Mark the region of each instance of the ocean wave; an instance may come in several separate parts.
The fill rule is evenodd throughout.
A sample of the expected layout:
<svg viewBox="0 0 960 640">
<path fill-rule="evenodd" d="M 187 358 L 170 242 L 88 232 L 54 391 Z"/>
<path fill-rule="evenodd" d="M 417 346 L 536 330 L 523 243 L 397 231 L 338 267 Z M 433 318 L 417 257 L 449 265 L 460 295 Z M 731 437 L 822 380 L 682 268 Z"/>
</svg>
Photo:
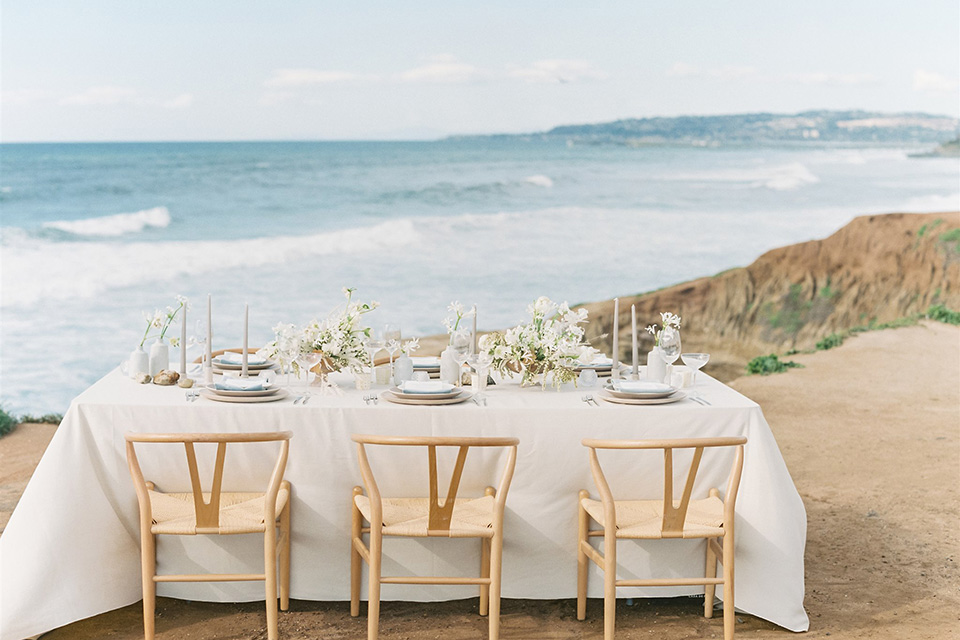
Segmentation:
<svg viewBox="0 0 960 640">
<path fill-rule="evenodd" d="M 165 228 L 171 223 L 171 217 L 167 208 L 162 206 L 135 212 L 83 219 L 46 222 L 42 226 L 47 229 L 52 229 L 77 236 L 92 237 L 114 237 L 141 232 L 147 228 Z"/>
<path fill-rule="evenodd" d="M 803 164 L 798 162 L 788 164 L 768 166 L 761 166 L 751 169 L 741 169 L 712 171 L 690 174 L 679 174 L 666 178 L 668 179 L 697 182 L 723 182 L 738 183 L 747 188 L 764 188 L 777 191 L 785 191 L 794 190 L 807 185 L 819 183 L 820 179 Z"/>
<path fill-rule="evenodd" d="M 554 186 L 553 180 L 547 176 L 538 174 L 526 177 L 524 180 L 525 183 L 540 187 L 549 188 Z"/>
<path fill-rule="evenodd" d="M 0 303 L 4 307 L 23 307 L 43 301 L 93 297 L 113 289 L 161 281 L 168 281 L 224 269 L 253 268 L 319 256 L 369 253 L 385 248 L 411 245 L 420 238 L 413 220 L 400 219 L 369 227 L 352 228 L 303 236 L 281 236 L 225 241 L 134 242 L 124 244 L 95 242 L 56 242 L 31 236 L 16 228 L 3 228 L 4 275 Z"/>
</svg>

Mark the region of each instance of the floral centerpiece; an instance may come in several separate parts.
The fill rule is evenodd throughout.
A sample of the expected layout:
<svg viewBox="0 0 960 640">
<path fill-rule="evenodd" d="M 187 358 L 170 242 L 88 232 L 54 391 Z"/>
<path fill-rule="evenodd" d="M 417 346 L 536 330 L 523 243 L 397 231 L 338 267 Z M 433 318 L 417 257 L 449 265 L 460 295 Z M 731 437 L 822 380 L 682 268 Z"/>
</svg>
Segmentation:
<svg viewBox="0 0 960 640">
<path fill-rule="evenodd" d="M 574 381 L 577 375 L 575 369 L 580 364 L 591 362 L 598 351 L 583 343 L 584 329 L 581 325 L 586 322 L 588 313 L 585 309 L 571 310 L 567 303 L 557 304 L 546 297 L 541 297 L 527 308 L 531 321 L 508 330 L 504 333 L 495 332 L 482 337 L 479 342 L 479 350 L 490 355 L 493 361 L 491 367 L 502 375 L 512 376 L 513 372 L 522 372 L 522 385 L 534 384 L 539 377 L 542 387 L 546 387 L 546 373 L 551 371 L 554 386 L 558 388 L 564 383 Z"/>
<path fill-rule="evenodd" d="M 166 311 L 156 310 L 151 314 L 144 312 L 143 316 L 146 322 L 146 328 L 139 345 L 140 349 L 149 336 L 151 329 L 159 329 L 158 341 L 162 342 L 168 329 L 180 311 L 189 305 L 186 297 L 177 294 L 176 299 L 177 305 L 175 308 L 170 306 L 166 307 Z M 169 340 L 172 346 L 177 347 L 179 343 L 179 339 L 174 337 Z"/>
<path fill-rule="evenodd" d="M 675 333 L 680 330 L 681 319 L 678 315 L 668 312 L 661 312 L 661 327 L 658 329 L 656 324 L 650 325 L 646 328 L 647 332 L 654 336 L 655 342 L 655 348 L 660 347 L 661 342 L 664 338 L 671 339 Z"/>
<path fill-rule="evenodd" d="M 283 366 L 289 366 L 299 373 L 301 355 L 315 353 L 321 357 L 317 366 L 321 377 L 329 373 L 344 370 L 361 373 L 363 367 L 369 365 L 369 356 L 363 346 L 372 329 L 361 324 L 362 317 L 379 306 L 377 302 L 361 303 L 352 301 L 353 288 L 343 288 L 347 303 L 335 310 L 323 321 L 314 320 L 301 329 L 292 324 L 279 324 L 274 328 L 275 338 L 261 350 L 261 354 Z"/>
<path fill-rule="evenodd" d="M 460 327 L 462 320 L 475 316 L 476 310 L 475 306 L 469 310 L 465 309 L 464 305 L 458 301 L 453 301 L 448 307 L 448 311 L 452 313 L 442 321 L 450 337 L 450 344 L 454 344 L 457 339 L 467 339 L 470 335 L 471 329 L 466 326 Z"/>
</svg>

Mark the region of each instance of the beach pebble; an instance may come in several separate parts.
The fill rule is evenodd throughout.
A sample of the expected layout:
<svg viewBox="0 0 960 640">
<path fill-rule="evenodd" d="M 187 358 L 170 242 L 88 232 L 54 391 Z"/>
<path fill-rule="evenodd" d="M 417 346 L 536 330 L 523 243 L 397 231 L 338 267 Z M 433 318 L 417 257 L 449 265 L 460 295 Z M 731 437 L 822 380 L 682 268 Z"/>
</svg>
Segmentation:
<svg viewBox="0 0 960 640">
<path fill-rule="evenodd" d="M 182 388 L 191 388 L 194 384 L 194 380 L 188 377 L 183 377 L 178 382 L 178 386 Z"/>
<path fill-rule="evenodd" d="M 141 384 L 146 384 L 150 383 L 152 379 L 150 375 L 144 372 L 142 372 L 133 377 L 135 381 Z"/>
<path fill-rule="evenodd" d="M 161 370 L 153 379 L 153 384 L 164 386 L 170 386 L 177 383 L 180 377 L 178 372 L 170 370 Z"/>
</svg>

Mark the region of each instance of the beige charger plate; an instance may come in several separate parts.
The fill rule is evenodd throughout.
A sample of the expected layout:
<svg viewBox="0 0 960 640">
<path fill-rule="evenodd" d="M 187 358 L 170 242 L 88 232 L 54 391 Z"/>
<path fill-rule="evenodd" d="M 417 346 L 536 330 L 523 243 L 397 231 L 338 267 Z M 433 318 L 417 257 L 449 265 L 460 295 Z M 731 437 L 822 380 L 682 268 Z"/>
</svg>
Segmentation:
<svg viewBox="0 0 960 640">
<path fill-rule="evenodd" d="M 247 396 L 240 397 L 219 395 L 213 392 L 209 389 L 204 388 L 200 390 L 201 395 L 206 398 L 219 402 L 238 403 L 261 403 L 278 401 L 289 396 L 289 393 L 284 389 L 280 389 L 275 393 L 269 395 Z"/>
<path fill-rule="evenodd" d="M 457 396 L 446 398 L 408 398 L 405 393 L 402 397 L 388 391 L 380 393 L 380 397 L 390 402 L 399 404 L 416 405 L 446 405 L 462 403 L 473 397 L 473 394 L 468 393 L 461 391 Z"/>
<path fill-rule="evenodd" d="M 217 389 L 214 387 L 206 387 L 204 388 L 220 396 L 229 397 L 252 397 L 273 395 L 277 393 L 281 390 L 280 387 L 273 387 L 266 389 L 249 391 L 251 390 L 225 390 Z"/>
<path fill-rule="evenodd" d="M 614 397 L 626 399 L 635 399 L 639 400 L 658 399 L 670 397 L 680 390 L 677 388 L 672 388 L 668 391 L 652 392 L 629 392 L 619 391 L 612 388 L 612 382 L 608 382 L 602 386 L 602 390 Z"/>
<path fill-rule="evenodd" d="M 232 371 L 237 370 L 242 370 L 242 364 L 237 364 L 237 365 L 225 363 L 218 363 L 215 358 L 212 364 L 214 369 L 219 369 Z M 265 364 L 248 364 L 248 370 L 262 371 L 263 370 L 271 370 L 278 366 L 274 363 L 269 362 Z"/>
<path fill-rule="evenodd" d="M 597 395 L 603 400 L 612 403 L 634 405 L 654 405 L 675 403 L 686 398 L 686 393 L 681 390 L 669 396 L 660 398 L 627 398 L 614 396 L 604 389 Z"/>
</svg>

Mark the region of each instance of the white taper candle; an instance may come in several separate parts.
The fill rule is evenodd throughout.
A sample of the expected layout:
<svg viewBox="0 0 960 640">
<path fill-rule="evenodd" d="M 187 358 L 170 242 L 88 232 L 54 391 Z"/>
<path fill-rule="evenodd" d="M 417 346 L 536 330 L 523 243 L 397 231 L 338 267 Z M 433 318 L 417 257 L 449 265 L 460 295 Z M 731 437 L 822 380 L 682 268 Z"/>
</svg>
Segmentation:
<svg viewBox="0 0 960 640">
<path fill-rule="evenodd" d="M 248 377 L 248 337 L 249 305 L 245 304 L 244 326 L 243 339 L 242 364 L 241 377 Z"/>
<path fill-rule="evenodd" d="M 186 302 L 184 302 L 181 319 L 180 355 L 180 373 L 181 377 L 186 377 L 186 346 L 187 334 L 186 336 L 187 309 Z"/>
<path fill-rule="evenodd" d="M 619 298 L 614 298 L 614 309 L 612 345 L 612 362 L 613 362 L 611 375 L 613 379 L 619 379 Z"/>
<path fill-rule="evenodd" d="M 631 309 L 632 323 L 632 379 L 638 379 L 639 375 L 639 362 L 638 339 L 637 327 L 636 306 L 632 305 Z"/>
<path fill-rule="evenodd" d="M 475 303 L 473 306 L 473 324 L 472 328 L 473 332 L 473 338 L 472 351 L 471 353 L 475 354 L 478 352 L 477 347 L 478 344 L 477 339 L 477 306 Z"/>
</svg>

